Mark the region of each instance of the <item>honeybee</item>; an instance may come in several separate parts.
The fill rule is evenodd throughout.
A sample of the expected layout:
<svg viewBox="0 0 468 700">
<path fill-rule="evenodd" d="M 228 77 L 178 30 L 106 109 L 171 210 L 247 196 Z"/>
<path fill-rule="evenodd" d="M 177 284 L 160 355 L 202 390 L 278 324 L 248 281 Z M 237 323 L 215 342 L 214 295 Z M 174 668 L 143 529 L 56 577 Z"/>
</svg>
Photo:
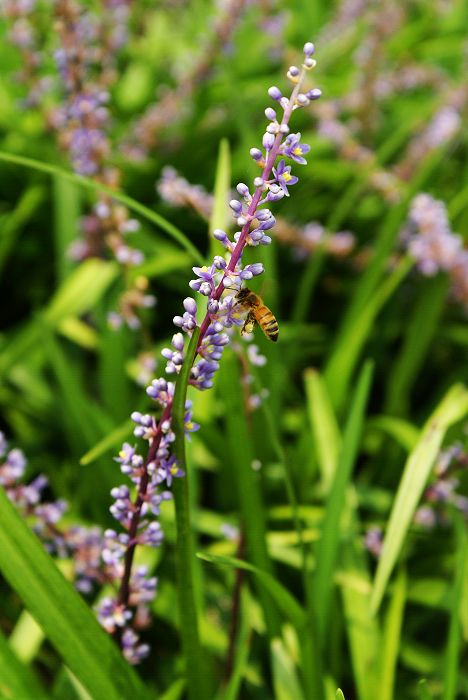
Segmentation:
<svg viewBox="0 0 468 700">
<path fill-rule="evenodd" d="M 245 309 L 249 311 L 241 331 L 241 335 L 252 332 L 257 323 L 266 336 L 275 343 L 278 339 L 279 331 L 278 323 L 272 312 L 263 302 L 260 296 L 259 296 L 248 288 L 243 288 L 236 294 L 236 301 Z"/>
</svg>

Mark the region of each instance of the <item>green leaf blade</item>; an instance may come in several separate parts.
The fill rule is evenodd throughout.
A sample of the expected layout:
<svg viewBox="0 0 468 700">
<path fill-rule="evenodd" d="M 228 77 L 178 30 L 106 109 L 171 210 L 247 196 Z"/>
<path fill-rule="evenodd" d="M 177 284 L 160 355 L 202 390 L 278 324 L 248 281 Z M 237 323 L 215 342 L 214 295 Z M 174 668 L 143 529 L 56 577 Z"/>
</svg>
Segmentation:
<svg viewBox="0 0 468 700">
<path fill-rule="evenodd" d="M 448 392 L 426 423 L 417 444 L 408 457 L 391 512 L 381 554 L 376 572 L 371 601 L 371 607 L 375 613 L 379 607 L 391 573 L 400 553 L 414 513 L 434 464 L 447 429 L 454 423 L 464 418 L 468 412 L 468 390 L 461 385 L 455 385 Z"/>
<path fill-rule="evenodd" d="M 19 595 L 42 628 L 59 655 L 92 697 L 114 700 L 147 699 L 144 688 L 133 670 L 124 659 L 113 640 L 102 629 L 91 611 L 71 585 L 64 578 L 33 533 L 29 529 L 12 505 L 3 490 L 0 490 L 0 569 L 9 583 Z"/>
</svg>

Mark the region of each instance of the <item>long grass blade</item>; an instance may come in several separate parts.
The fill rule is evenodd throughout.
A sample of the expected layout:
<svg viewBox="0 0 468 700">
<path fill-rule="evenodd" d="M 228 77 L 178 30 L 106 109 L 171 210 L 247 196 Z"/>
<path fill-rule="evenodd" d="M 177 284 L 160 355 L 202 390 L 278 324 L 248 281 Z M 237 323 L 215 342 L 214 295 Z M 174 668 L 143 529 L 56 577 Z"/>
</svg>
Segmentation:
<svg viewBox="0 0 468 700">
<path fill-rule="evenodd" d="M 174 452 L 179 465 L 185 472 L 185 477 L 174 480 L 173 487 L 177 529 L 177 538 L 176 545 L 180 627 L 186 667 L 188 693 L 191 699 L 196 700 L 209 696 L 210 681 L 208 677 L 206 663 L 201 650 L 198 628 L 198 615 L 194 585 L 194 559 L 190 513 L 189 490 L 185 449 L 185 407 L 188 382 L 197 347 L 199 331 L 197 328 L 191 338 L 186 354 L 184 363 L 176 384 L 172 410 L 172 420 L 175 437 Z"/>
<path fill-rule="evenodd" d="M 187 237 L 176 227 L 156 212 L 123 193 L 106 186 L 100 182 L 81 175 L 77 175 L 60 167 L 29 158 L 0 151 L 0 161 L 3 161 L 52 175 L 57 176 L 90 190 L 104 193 L 126 206 L 131 210 L 150 221 L 179 243 L 190 255 L 194 261 L 203 264 L 203 258 Z"/>
<path fill-rule="evenodd" d="M 459 384 L 451 388 L 430 417 L 422 430 L 419 441 L 408 457 L 391 512 L 381 554 L 376 572 L 371 601 L 372 608 L 375 612 L 379 607 L 392 571 L 399 556 L 414 513 L 434 464 L 446 432 L 451 425 L 464 418 L 468 412 L 468 390 Z"/>
<path fill-rule="evenodd" d="M 42 544 L 29 529 L 10 502 L 4 492 L 0 489 L 0 568 L 4 576 L 31 612 L 60 656 L 92 696 L 99 698 L 104 697 L 110 700 L 130 700 L 147 698 L 146 693 L 136 674 L 124 659 L 113 640 L 102 629 L 90 609 L 71 585 L 67 582 L 43 548 Z"/>
<path fill-rule="evenodd" d="M 316 564 L 316 570 L 314 582 L 315 596 L 318 603 L 317 608 L 319 636 L 323 642 L 328 621 L 331 597 L 333 586 L 333 571 L 337 558 L 340 535 L 342 514 L 344 509 L 346 492 L 354 465 L 356 461 L 362 432 L 364 418 L 371 382 L 373 368 L 371 362 L 366 362 L 358 380 L 356 388 L 352 398 L 350 411 L 344 432 L 342 447 L 328 501 L 322 526 L 322 535 L 317 547 Z"/>
</svg>

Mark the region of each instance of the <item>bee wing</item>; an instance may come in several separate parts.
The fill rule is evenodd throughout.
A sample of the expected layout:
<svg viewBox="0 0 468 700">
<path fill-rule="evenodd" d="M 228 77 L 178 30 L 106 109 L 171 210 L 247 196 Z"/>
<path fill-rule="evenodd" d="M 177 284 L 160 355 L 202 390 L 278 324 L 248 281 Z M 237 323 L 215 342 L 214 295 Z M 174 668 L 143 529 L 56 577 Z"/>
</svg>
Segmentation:
<svg viewBox="0 0 468 700">
<path fill-rule="evenodd" d="M 243 326 L 241 330 L 241 335 L 244 335 L 248 333 L 252 333 L 257 322 L 253 313 L 249 312 L 247 316 Z"/>
</svg>

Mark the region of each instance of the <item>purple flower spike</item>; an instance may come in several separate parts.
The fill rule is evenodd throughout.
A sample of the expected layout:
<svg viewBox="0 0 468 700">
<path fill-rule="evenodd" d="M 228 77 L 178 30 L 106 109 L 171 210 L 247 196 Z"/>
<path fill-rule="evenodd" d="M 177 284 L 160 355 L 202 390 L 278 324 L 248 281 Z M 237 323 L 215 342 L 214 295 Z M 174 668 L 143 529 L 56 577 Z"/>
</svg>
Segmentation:
<svg viewBox="0 0 468 700">
<path fill-rule="evenodd" d="M 313 45 L 305 45 L 306 59 L 300 68 L 293 66 L 289 69 L 289 77 L 294 86 L 289 97 L 284 97 L 277 87 L 270 88 L 268 95 L 278 103 L 277 109 L 266 108 L 265 115 L 269 121 L 262 142 L 262 148 L 252 148 L 249 153 L 261 170 L 251 187 L 242 182 L 237 184 L 238 199 L 231 199 L 230 207 L 239 230 L 235 232 L 232 241 L 222 229 L 216 229 L 212 235 L 226 248 L 222 255 L 216 255 L 210 265 L 192 268 L 197 277 L 189 282 L 190 288 L 206 298 L 206 314 L 199 328 L 198 343 L 193 364 L 190 368 L 189 383 L 201 391 L 213 386 L 224 350 L 231 340 L 232 326 L 245 324 L 245 312 L 234 293 L 242 289 L 244 283 L 263 273 L 263 264 L 258 262 L 242 265 L 242 255 L 247 245 L 270 244 L 271 238 L 268 234 L 276 222 L 267 204 L 288 195 L 288 187 L 298 182 L 283 158 L 287 157 L 303 165 L 309 146 L 300 144 L 300 134 L 290 134 L 289 120 L 295 110 L 308 104 L 310 100 L 300 92 L 306 74 L 312 67 Z M 137 545 L 158 547 L 163 539 L 163 532 L 157 518 L 164 501 L 171 497 L 170 491 L 160 491 L 164 484 L 170 489 L 175 478 L 184 478 L 184 473 L 173 452 L 174 433 L 172 414 L 175 384 L 162 377 L 152 381 L 146 392 L 156 403 L 159 417 L 133 412 L 132 418 L 136 425 L 134 435 L 148 442 L 146 457 L 142 458 L 130 444 L 125 443 L 118 459 L 122 470 L 132 482 L 132 488 L 118 487 L 112 491 L 115 501 L 110 510 L 126 532 L 106 536 L 105 557 L 107 567 L 119 572 L 121 583 L 117 600 L 110 599 L 103 601 L 100 607 L 101 622 L 111 632 L 121 627 L 120 637 L 124 654 L 131 663 L 137 663 L 147 652 L 147 645 L 141 645 L 135 632 L 141 605 L 147 605 L 154 596 L 156 582 L 143 571 L 132 572 L 133 551 Z M 184 311 L 173 319 L 179 331 L 173 336 L 171 346 L 162 350 L 166 363 L 166 373 L 178 375 L 185 360 L 184 332 L 191 338 L 197 326 L 197 304 L 190 296 L 183 301 Z M 163 186 L 166 198 L 187 200 L 188 194 L 193 200 L 194 190 L 185 182 L 175 188 L 175 173 L 166 171 Z M 191 402 L 185 403 L 184 426 L 186 438 L 201 427 L 193 420 Z M 267 359 L 252 345 L 248 355 L 252 364 L 263 365 Z M 261 390 L 258 395 L 249 397 L 249 405 L 253 408 L 269 395 Z M 134 488 L 137 495 L 131 500 Z"/>
</svg>

